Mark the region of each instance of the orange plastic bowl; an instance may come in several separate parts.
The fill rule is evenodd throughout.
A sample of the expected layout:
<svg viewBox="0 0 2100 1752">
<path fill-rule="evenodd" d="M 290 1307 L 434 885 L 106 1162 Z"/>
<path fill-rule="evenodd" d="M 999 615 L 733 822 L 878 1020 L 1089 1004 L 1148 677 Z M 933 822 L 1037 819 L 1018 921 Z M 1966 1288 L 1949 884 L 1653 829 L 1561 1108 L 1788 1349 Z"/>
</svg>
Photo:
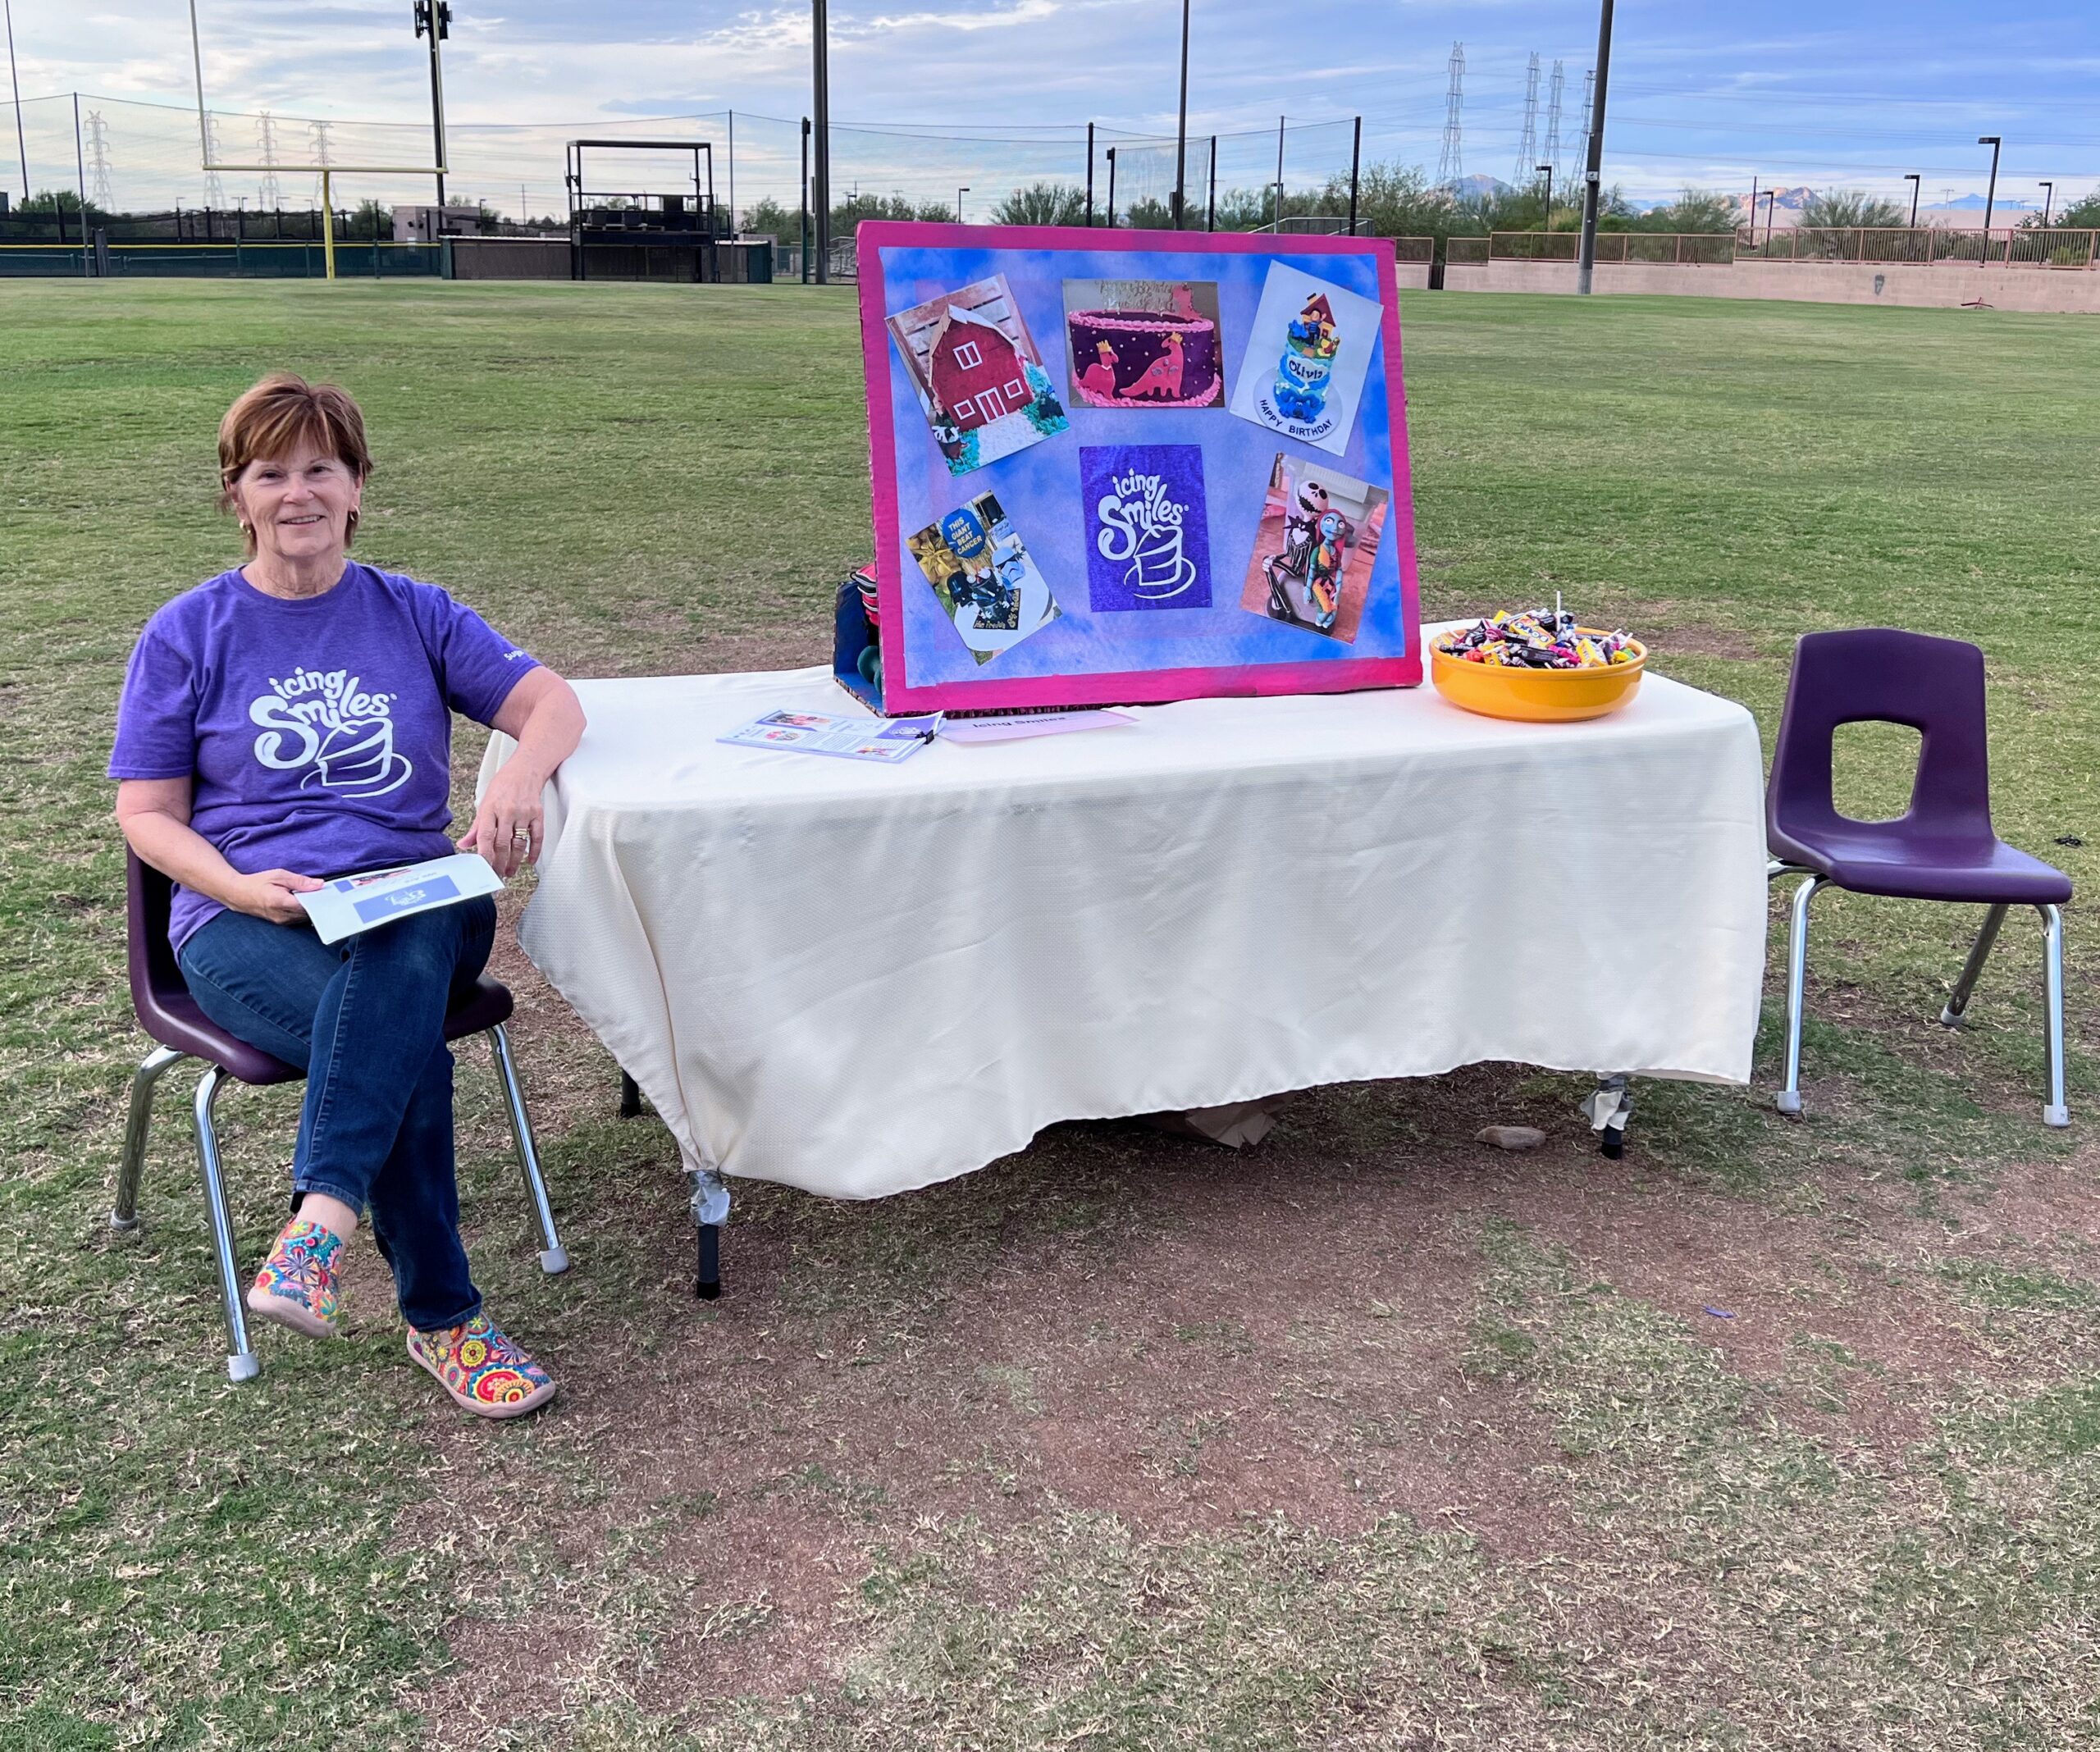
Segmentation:
<svg viewBox="0 0 2100 1752">
<path fill-rule="evenodd" d="M 1647 654 L 1644 644 L 1629 640 L 1633 660 L 1614 666 L 1568 670 L 1508 668 L 1468 661 L 1444 651 L 1440 636 L 1431 647 L 1431 680 L 1442 696 L 1463 709 L 1499 719 L 1528 722 L 1573 721 L 1601 717 L 1625 705 L 1637 692 Z M 1582 632 L 1599 636 L 1598 629 L 1581 628 Z"/>
</svg>

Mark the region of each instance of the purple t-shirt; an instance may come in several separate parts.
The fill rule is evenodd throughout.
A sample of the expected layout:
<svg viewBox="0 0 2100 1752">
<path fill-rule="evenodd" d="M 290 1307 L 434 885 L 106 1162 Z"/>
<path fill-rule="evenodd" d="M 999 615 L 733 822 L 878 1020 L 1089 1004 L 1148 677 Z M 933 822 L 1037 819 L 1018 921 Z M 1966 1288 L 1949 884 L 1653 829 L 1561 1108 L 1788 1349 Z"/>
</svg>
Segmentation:
<svg viewBox="0 0 2100 1752">
<path fill-rule="evenodd" d="M 117 779 L 194 778 L 190 825 L 244 874 L 279 867 L 322 878 L 448 854 L 450 710 L 490 723 L 518 680 L 537 664 L 440 588 L 351 562 L 337 585 L 320 596 L 292 600 L 267 595 L 230 570 L 171 600 L 150 618 L 131 657 L 121 698 L 109 776 Z M 169 936 L 176 950 L 222 906 L 178 884 L 174 895 Z"/>
</svg>

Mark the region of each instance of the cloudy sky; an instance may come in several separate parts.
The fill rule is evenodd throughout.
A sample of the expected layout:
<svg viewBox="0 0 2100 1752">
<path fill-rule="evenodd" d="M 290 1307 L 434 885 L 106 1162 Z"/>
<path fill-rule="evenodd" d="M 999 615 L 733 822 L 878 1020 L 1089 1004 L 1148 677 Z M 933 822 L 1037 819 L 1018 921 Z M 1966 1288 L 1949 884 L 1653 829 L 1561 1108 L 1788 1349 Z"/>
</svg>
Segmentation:
<svg viewBox="0 0 2100 1752">
<path fill-rule="evenodd" d="M 1621 0 L 1614 48 L 1605 175 L 1637 196 L 1665 195 L 1687 184 L 1735 192 L 1760 180 L 1901 190 L 1905 171 L 1922 174 L 1927 201 L 1982 190 L 1989 157 L 1979 133 L 2006 137 L 2000 198 L 2038 199 L 2038 179 L 2052 178 L 2061 199 L 2100 184 L 2100 10 L 2082 0 L 1863 0 L 1718 6 L 1705 0 Z M 1452 43 L 1464 41 L 1463 169 L 1510 178 L 1518 168 L 1529 55 L 1542 57 L 1533 162 L 1545 157 L 1554 62 L 1564 64 L 1561 159 L 1574 160 L 1584 73 L 1595 58 L 1596 0 L 1508 0 L 1470 6 L 1379 0 L 1194 0 L 1191 132 L 1217 135 L 1220 181 L 1252 185 L 1275 176 L 1276 118 L 1288 116 L 1285 179 L 1312 182 L 1348 164 L 1350 116 L 1364 116 L 1365 157 L 1437 165 Z M 1084 126 L 1172 132 L 1180 9 L 1171 0 L 831 0 L 832 88 L 839 181 L 945 198 L 964 182 L 984 199 L 1029 176 L 1084 173 Z M 562 139 L 578 131 L 707 136 L 726 174 L 726 111 L 736 110 L 740 203 L 766 192 L 791 199 L 810 61 L 808 7 L 664 0 L 457 0 L 445 75 L 456 172 L 500 205 L 559 205 Z M 281 0 L 266 8 L 201 0 L 206 83 L 224 161 L 425 162 L 429 151 L 427 63 L 409 28 L 409 0 Z M 32 181 L 73 180 L 72 91 L 82 92 L 84 156 L 126 205 L 196 175 L 186 14 L 179 0 L 11 0 Z M 1143 152 L 1125 151 L 1125 177 L 1146 188 L 1159 169 Z M 22 175 L 11 137 L 0 144 L 0 177 L 18 187 Z M 705 120 L 651 129 L 645 117 Z"/>
</svg>

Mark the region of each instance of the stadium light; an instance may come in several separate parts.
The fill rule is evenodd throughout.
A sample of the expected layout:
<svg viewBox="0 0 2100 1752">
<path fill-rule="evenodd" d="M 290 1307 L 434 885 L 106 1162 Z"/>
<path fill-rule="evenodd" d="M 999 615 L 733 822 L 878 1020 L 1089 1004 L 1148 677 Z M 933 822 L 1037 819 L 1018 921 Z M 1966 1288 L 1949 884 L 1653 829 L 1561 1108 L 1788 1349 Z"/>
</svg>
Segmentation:
<svg viewBox="0 0 2100 1752">
<path fill-rule="evenodd" d="M 448 0 L 413 0 L 412 10 L 415 36 L 419 39 L 429 37 L 435 162 L 441 167 L 446 162 L 443 116 L 440 42 L 448 38 L 452 11 Z M 441 230 L 445 198 L 444 172 L 441 170 L 435 179 Z"/>
<path fill-rule="evenodd" d="M 1613 0 L 1601 0 L 1599 40 L 1585 176 L 1582 222 L 1578 257 L 1577 293 L 1587 296 L 1592 290 L 1613 13 Z"/>
<path fill-rule="evenodd" d="M 1176 230 L 1184 229 L 1187 132 L 1189 52 L 1190 19 L 1190 0 L 1183 0 L 1180 54 L 1180 94 L 1177 127 L 1176 171 L 1173 204 L 1173 222 Z"/>
<path fill-rule="evenodd" d="M 1910 222 L 1911 229 L 1916 229 L 1921 184 L 1920 173 L 1906 173 L 1903 180 L 1911 180 L 1914 185 Z"/>
<path fill-rule="evenodd" d="M 10 63 L 11 80 L 13 93 L 22 181 L 24 203 L 27 203 L 30 198 L 30 176 L 11 22 L 11 0 L 5 0 L 4 7 Z"/>
<path fill-rule="evenodd" d="M 1994 205 L 1995 185 L 2002 143 L 2000 136 L 1979 136 L 1977 144 L 1988 144 L 1993 148 L 1983 235 L 1982 262 L 1988 263 L 1989 258 L 1990 240 L 1990 223 Z"/>
<path fill-rule="evenodd" d="M 963 206 L 962 197 L 970 191 L 968 185 L 958 186 L 956 193 L 956 221 L 958 225 L 963 223 Z"/>
<path fill-rule="evenodd" d="M 829 260 L 830 237 L 830 192 L 829 138 L 828 26 L 826 0 L 813 0 L 813 97 L 815 162 L 812 189 L 815 221 L 818 284 L 829 284 Z"/>
</svg>

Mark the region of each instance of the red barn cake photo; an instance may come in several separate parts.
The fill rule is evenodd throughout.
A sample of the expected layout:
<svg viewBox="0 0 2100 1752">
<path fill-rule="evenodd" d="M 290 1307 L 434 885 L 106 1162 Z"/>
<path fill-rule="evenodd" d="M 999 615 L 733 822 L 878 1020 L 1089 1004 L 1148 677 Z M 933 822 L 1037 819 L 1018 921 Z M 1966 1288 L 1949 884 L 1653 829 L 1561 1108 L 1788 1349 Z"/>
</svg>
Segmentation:
<svg viewBox="0 0 2100 1752">
<path fill-rule="evenodd" d="M 1143 281 L 1066 281 L 1064 287 L 1071 395 L 1081 406 L 1099 408 L 1196 408 L 1223 405 L 1223 388 L 1216 283 Z"/>
</svg>

